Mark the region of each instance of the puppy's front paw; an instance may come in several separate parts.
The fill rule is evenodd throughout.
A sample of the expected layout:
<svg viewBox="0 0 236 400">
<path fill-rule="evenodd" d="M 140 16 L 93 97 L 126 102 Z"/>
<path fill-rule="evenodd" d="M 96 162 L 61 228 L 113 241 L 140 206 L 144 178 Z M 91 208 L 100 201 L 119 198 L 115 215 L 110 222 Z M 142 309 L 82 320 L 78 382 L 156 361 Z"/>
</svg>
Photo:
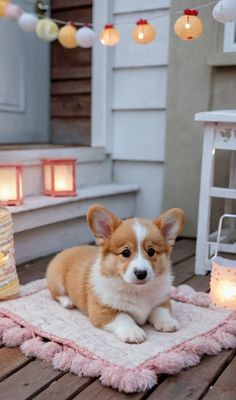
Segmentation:
<svg viewBox="0 0 236 400">
<path fill-rule="evenodd" d="M 137 325 L 135 326 L 130 327 L 128 326 L 126 327 L 124 326 L 117 330 L 116 334 L 119 339 L 124 342 L 132 344 L 133 343 L 137 343 L 135 344 L 142 343 L 146 338 L 146 334 L 144 330 L 142 329 Z"/>
<path fill-rule="evenodd" d="M 130 316 L 126 314 L 121 312 L 114 319 L 114 320 L 107 324 L 103 327 L 105 330 L 110 332 L 114 334 L 122 341 L 128 343 L 142 343 L 145 339 L 146 338 L 146 334 L 144 330 L 139 327 L 136 323 Z"/>
<path fill-rule="evenodd" d="M 178 330 L 179 330 L 180 326 L 179 322 L 173 318 L 171 316 L 170 318 L 157 321 L 155 321 L 154 326 L 154 327 L 157 331 L 168 332 L 174 332 Z"/>
</svg>

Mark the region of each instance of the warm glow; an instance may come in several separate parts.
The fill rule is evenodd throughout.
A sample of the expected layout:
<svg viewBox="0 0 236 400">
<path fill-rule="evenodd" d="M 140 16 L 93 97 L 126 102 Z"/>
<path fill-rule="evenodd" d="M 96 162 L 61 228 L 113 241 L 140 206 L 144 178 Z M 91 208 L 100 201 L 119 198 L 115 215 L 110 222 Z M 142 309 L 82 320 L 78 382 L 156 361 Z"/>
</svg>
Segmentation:
<svg viewBox="0 0 236 400">
<path fill-rule="evenodd" d="M 143 32 L 139 32 L 138 37 L 140 40 L 144 39 L 144 33 Z"/>
<path fill-rule="evenodd" d="M 103 45 L 108 46 L 114 46 L 118 44 L 120 40 L 120 35 L 119 31 L 115 29 L 115 27 L 111 24 L 109 24 L 104 27 L 104 28 L 100 33 L 100 40 Z"/>
<path fill-rule="evenodd" d="M 60 159 L 53 159 L 49 160 L 43 160 L 44 191 L 43 189 L 44 195 L 57 196 L 71 196 L 76 195 L 75 182 L 75 166 L 76 160 L 72 159 L 58 160 Z"/>
<path fill-rule="evenodd" d="M 236 302 L 236 286 L 232 284 L 226 282 L 221 285 L 219 285 L 218 290 L 217 289 L 219 295 L 222 300 L 224 299 L 227 300 L 232 300 L 234 297 Z"/>
<path fill-rule="evenodd" d="M 191 27 L 192 26 L 188 23 L 186 23 L 185 26 L 186 29 L 190 29 Z"/>
<path fill-rule="evenodd" d="M 210 287 L 210 294 L 213 305 L 220 307 L 236 310 L 236 261 L 232 260 L 225 259 L 221 257 L 215 257 L 212 263 L 212 267 Z"/>
</svg>

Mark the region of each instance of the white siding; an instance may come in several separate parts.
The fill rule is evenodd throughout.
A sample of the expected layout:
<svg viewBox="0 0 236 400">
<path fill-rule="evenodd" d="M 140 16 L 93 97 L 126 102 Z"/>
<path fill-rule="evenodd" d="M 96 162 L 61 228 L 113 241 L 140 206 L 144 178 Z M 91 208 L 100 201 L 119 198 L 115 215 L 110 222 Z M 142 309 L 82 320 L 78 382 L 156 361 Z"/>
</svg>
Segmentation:
<svg viewBox="0 0 236 400">
<path fill-rule="evenodd" d="M 160 212 L 162 208 L 163 182 L 165 151 L 166 115 L 167 74 L 170 21 L 168 15 L 170 0 L 148 0 L 144 1 L 138 0 L 95 0 L 94 17 L 98 32 L 101 28 L 101 21 L 114 23 L 121 34 L 121 42 L 114 48 L 104 48 L 97 43 L 94 50 L 94 60 L 99 61 L 94 63 L 93 96 L 93 135 L 92 143 L 98 145 L 105 144 L 113 159 L 113 175 L 116 182 L 132 182 L 141 185 L 141 191 L 138 196 L 137 215 L 149 216 Z M 150 23 L 156 26 L 157 38 L 151 45 L 137 45 L 132 38 L 132 34 L 136 21 L 141 18 L 150 19 Z M 152 19 L 155 14 L 163 14 L 162 18 Z M 103 14 L 100 12 L 103 5 Z M 97 92 L 100 86 L 100 93 Z"/>
</svg>

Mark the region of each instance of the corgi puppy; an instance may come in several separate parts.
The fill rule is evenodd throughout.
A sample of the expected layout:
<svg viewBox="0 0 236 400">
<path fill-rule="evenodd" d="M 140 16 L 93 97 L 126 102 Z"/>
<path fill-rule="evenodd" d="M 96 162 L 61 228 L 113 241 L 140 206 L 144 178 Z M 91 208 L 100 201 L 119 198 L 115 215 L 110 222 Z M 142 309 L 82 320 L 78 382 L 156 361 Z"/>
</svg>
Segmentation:
<svg viewBox="0 0 236 400">
<path fill-rule="evenodd" d="M 172 281 L 170 254 L 176 238 L 183 228 L 184 224 L 184 212 L 180 209 L 175 208 L 163 213 L 157 218 L 152 221 L 140 218 L 134 218 L 122 220 L 101 205 L 92 205 L 87 212 L 88 224 L 95 237 L 98 246 L 82 246 L 70 248 L 59 253 L 49 264 L 46 275 L 48 287 L 53 298 L 67 308 L 77 307 L 80 311 L 88 316 L 94 325 L 116 335 L 121 341 L 129 343 L 142 343 L 145 339 L 147 333 L 140 327 L 148 321 L 157 331 L 171 332 L 179 329 L 179 322 L 172 316 L 170 296 Z"/>
</svg>

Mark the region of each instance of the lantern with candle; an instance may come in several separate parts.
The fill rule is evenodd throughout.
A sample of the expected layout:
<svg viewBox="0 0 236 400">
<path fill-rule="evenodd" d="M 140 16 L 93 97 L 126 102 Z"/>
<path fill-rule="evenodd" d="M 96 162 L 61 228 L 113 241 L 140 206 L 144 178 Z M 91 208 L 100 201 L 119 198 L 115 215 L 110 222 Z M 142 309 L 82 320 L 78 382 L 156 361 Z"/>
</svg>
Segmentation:
<svg viewBox="0 0 236 400">
<path fill-rule="evenodd" d="M 23 199 L 22 176 L 22 164 L 7 164 L 1 163 L 0 166 L 0 205 L 14 206 L 18 206 L 23 203 Z"/>
<path fill-rule="evenodd" d="M 14 297 L 19 294 L 20 287 L 19 286 L 19 282 L 15 266 L 14 250 L 13 233 L 13 227 L 12 218 L 10 213 L 8 209 L 4 207 L 0 207 L 0 300 L 3 300 Z"/>
<path fill-rule="evenodd" d="M 218 232 L 217 239 L 215 255 L 212 262 L 212 267 L 210 287 L 210 295 L 213 305 L 229 309 L 236 310 L 236 261 L 218 256 L 218 250 L 222 227 L 222 222 L 225 217 L 232 218 L 236 218 L 236 215 L 224 214 L 220 219 Z"/>
<path fill-rule="evenodd" d="M 43 177 L 43 194 L 55 197 L 66 196 L 77 196 L 76 187 L 76 159 L 42 159 Z"/>
</svg>

